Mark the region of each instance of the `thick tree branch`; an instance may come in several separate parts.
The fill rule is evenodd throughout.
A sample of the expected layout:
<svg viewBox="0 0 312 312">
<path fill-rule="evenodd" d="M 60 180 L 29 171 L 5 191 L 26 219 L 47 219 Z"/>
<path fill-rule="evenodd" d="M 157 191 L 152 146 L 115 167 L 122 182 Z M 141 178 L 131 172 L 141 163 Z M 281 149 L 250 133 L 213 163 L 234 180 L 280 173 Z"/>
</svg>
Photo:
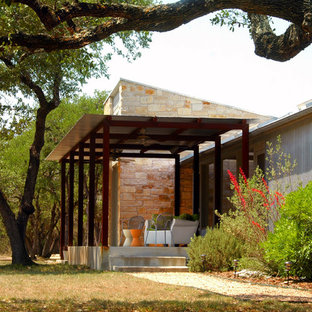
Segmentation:
<svg viewBox="0 0 312 312">
<path fill-rule="evenodd" d="M 66 49 L 76 49 L 104 39 L 117 32 L 133 30 L 136 31 L 157 31 L 162 32 L 174 29 L 197 18 L 218 10 L 234 8 L 239 9 L 252 14 L 260 14 L 278 17 L 289 21 L 300 27 L 305 24 L 304 30 L 310 29 L 311 25 L 308 18 L 312 13 L 309 6 L 311 0 L 294 0 L 290 1 L 280 0 L 273 0 L 265 2 L 257 0 L 182 0 L 176 3 L 150 6 L 138 6 L 125 3 L 116 4 L 82 3 L 67 4 L 60 9 L 54 10 L 50 7 L 36 0 L 15 0 L 14 2 L 21 3 L 30 7 L 37 15 L 47 30 L 50 30 L 65 22 L 71 24 L 71 31 L 72 35 L 66 36 L 54 36 L 48 33 L 31 35 L 23 33 L 16 33 L 0 37 L 0 42 L 5 45 L 10 45 L 22 47 L 31 50 L 43 49 L 47 51 Z M 74 27 L 71 21 L 75 18 L 80 18 L 85 17 L 106 18 L 106 21 L 101 20 L 97 27 L 89 27 L 82 29 Z"/>
<path fill-rule="evenodd" d="M 284 34 L 277 36 L 273 31 L 269 23 L 267 16 L 253 14 L 249 14 L 249 18 L 251 22 L 251 33 L 255 46 L 255 53 L 259 56 L 274 60 L 283 62 L 288 60 L 295 56 L 304 49 L 311 44 L 312 40 L 312 33 L 303 31 L 302 28 L 296 25 L 292 24 L 287 29 Z"/>
</svg>

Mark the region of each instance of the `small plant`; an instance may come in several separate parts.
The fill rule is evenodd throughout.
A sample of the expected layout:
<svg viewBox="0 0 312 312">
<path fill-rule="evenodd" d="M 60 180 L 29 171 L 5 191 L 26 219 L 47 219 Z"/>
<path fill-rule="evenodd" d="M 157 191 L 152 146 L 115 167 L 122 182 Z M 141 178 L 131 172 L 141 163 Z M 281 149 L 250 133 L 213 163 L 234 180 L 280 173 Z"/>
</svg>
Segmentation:
<svg viewBox="0 0 312 312">
<path fill-rule="evenodd" d="M 296 191 L 292 192 L 287 195 L 285 204 L 281 209 L 281 218 L 275 223 L 274 233 L 269 233 L 267 241 L 262 244 L 265 251 L 265 258 L 275 272 L 276 271 L 279 275 L 285 275 L 285 261 L 292 261 L 291 273 L 303 278 L 306 278 L 312 281 L 312 182 L 310 182 L 304 187 L 299 187 Z"/>
<path fill-rule="evenodd" d="M 232 267 L 232 263 L 233 259 L 242 257 L 243 251 L 243 247 L 239 241 L 232 235 L 219 228 L 215 228 L 211 229 L 207 228 L 207 231 L 204 237 L 200 236 L 194 236 L 187 248 L 189 259 L 188 265 L 191 271 L 199 272 L 204 271 L 230 270 Z M 202 255 L 206 255 L 203 258 Z"/>
</svg>

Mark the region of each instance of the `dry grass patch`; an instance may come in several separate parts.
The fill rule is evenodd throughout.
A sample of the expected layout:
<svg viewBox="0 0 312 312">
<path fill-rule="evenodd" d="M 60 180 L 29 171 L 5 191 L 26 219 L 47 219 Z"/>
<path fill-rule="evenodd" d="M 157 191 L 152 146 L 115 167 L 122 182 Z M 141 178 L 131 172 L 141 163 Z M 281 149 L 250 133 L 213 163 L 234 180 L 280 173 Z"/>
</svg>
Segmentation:
<svg viewBox="0 0 312 312">
<path fill-rule="evenodd" d="M 145 300 L 151 301 L 156 300 L 183 300 L 192 302 L 200 299 L 205 292 L 200 290 L 178 286 L 162 284 L 134 277 L 125 273 L 111 272 L 98 272 L 90 270 L 86 267 L 78 266 L 45 265 L 25 268 L 8 266 L 4 266 L 0 267 L 0 277 L 1 293 L 0 298 L 7 300 L 11 299 L 28 300 L 64 300 L 77 298 L 82 301 L 87 301 L 91 299 L 133 302 L 137 302 Z"/>
<path fill-rule="evenodd" d="M 300 304 L 282 303 L 274 301 L 266 302 L 243 301 L 197 289 L 192 288 L 158 283 L 143 279 L 137 278 L 128 274 L 113 272 L 102 272 L 94 271 L 82 266 L 52 265 L 42 265 L 26 267 L 7 265 L 0 267 L 0 312 L 22 311 L 69 312 L 100 311 L 128 311 L 145 312 L 186 311 L 190 312 L 203 311 L 268 311 L 272 312 L 277 311 L 289 312 L 294 311 L 303 312 L 311 309 L 310 304 Z"/>
</svg>

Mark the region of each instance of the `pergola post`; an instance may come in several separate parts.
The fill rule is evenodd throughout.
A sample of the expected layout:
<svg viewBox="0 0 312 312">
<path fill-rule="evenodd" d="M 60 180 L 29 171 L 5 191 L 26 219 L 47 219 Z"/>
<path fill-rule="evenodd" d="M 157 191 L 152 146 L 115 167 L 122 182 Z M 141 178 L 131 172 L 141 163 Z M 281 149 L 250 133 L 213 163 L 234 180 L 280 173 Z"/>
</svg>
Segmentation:
<svg viewBox="0 0 312 312">
<path fill-rule="evenodd" d="M 68 213 L 68 246 L 73 246 L 73 223 L 74 217 L 73 219 L 74 211 L 74 152 L 72 151 L 70 152 L 69 171 L 69 201 L 68 208 L 69 206 Z"/>
<path fill-rule="evenodd" d="M 78 246 L 82 246 L 83 244 L 83 194 L 84 164 L 84 145 L 83 143 L 79 143 L 79 158 L 78 165 L 79 163 L 78 182 L 78 236 L 77 238 L 78 242 Z"/>
<path fill-rule="evenodd" d="M 94 219 L 95 211 L 94 213 L 95 207 L 95 136 L 93 132 L 90 136 L 90 145 L 89 166 L 89 199 L 88 220 L 88 246 L 94 246 Z"/>
<path fill-rule="evenodd" d="M 199 147 L 197 144 L 194 148 L 193 165 L 193 214 L 199 214 L 199 198 L 200 194 L 199 175 Z"/>
<path fill-rule="evenodd" d="M 175 207 L 174 214 L 175 216 L 179 216 L 180 214 L 180 155 L 178 154 L 176 155 L 175 156 L 175 186 L 174 190 L 175 194 Z"/>
<path fill-rule="evenodd" d="M 66 189 L 65 185 L 66 173 L 66 164 L 65 160 L 62 160 L 61 163 L 61 201 L 60 220 L 60 254 L 62 261 L 64 258 L 63 251 L 65 248 L 65 225 L 66 205 Z"/>
<path fill-rule="evenodd" d="M 245 119 L 244 121 L 244 126 L 242 132 L 242 169 L 244 173 L 247 178 L 249 177 L 249 126 L 246 121 Z"/>
<path fill-rule="evenodd" d="M 109 125 L 108 127 L 105 123 L 103 129 L 103 152 L 102 175 L 102 231 L 101 242 L 102 246 L 108 246 L 108 224 L 109 202 L 109 157 L 110 153 L 109 138 Z"/>
<path fill-rule="evenodd" d="M 215 182 L 214 189 L 214 210 L 219 211 L 217 212 L 221 213 L 221 182 L 222 170 L 221 149 L 221 140 L 220 136 L 217 136 L 215 140 L 215 145 L 214 166 L 214 178 Z M 215 216 L 215 224 L 218 223 Z"/>
</svg>

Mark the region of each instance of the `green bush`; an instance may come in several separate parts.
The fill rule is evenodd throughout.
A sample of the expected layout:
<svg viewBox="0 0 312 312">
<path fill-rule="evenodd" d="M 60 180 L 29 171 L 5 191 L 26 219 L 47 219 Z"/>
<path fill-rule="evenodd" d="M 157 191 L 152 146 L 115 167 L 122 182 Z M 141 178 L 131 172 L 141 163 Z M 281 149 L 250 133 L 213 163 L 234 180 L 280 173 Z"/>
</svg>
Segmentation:
<svg viewBox="0 0 312 312">
<path fill-rule="evenodd" d="M 233 260 L 242 256 L 243 251 L 243 247 L 235 237 L 219 228 L 210 229 L 208 227 L 205 236 L 194 236 L 188 246 L 187 250 L 189 258 L 188 265 L 191 271 L 199 272 L 200 271 L 205 271 L 228 270 L 232 268 L 232 264 Z M 204 264 L 202 260 L 202 255 L 205 255 L 205 259 Z"/>
<path fill-rule="evenodd" d="M 312 182 L 310 182 L 303 188 L 301 187 L 297 190 L 287 195 L 285 204 L 281 209 L 281 219 L 275 223 L 274 233 L 270 233 L 267 241 L 262 244 L 265 251 L 265 258 L 272 268 L 274 270 L 280 275 L 284 275 L 285 262 L 290 261 L 293 263 L 291 273 L 300 277 L 312 280 Z"/>
</svg>

